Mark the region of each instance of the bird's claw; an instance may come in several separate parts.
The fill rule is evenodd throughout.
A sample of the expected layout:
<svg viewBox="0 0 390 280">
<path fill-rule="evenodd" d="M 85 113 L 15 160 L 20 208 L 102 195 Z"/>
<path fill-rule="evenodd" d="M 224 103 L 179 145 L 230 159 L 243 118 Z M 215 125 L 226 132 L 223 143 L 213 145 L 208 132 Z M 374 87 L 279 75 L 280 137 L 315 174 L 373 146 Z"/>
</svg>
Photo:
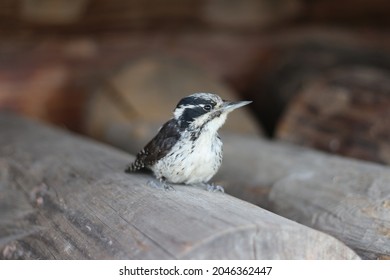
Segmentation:
<svg viewBox="0 0 390 280">
<path fill-rule="evenodd" d="M 212 192 L 220 192 L 224 193 L 225 192 L 223 187 L 219 185 L 210 184 L 206 184 L 207 191 Z"/>
<path fill-rule="evenodd" d="M 148 185 L 152 187 L 153 188 L 166 190 L 164 191 L 175 191 L 175 189 L 169 184 L 165 182 L 161 181 L 150 180 L 149 182 L 148 180 Z"/>
</svg>

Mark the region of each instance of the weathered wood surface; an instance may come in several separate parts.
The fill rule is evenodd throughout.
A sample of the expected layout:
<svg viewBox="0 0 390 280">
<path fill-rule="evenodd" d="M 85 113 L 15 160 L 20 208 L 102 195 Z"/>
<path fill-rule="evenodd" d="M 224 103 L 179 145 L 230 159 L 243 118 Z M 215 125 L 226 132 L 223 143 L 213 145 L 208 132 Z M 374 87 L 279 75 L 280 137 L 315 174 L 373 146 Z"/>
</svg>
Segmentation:
<svg viewBox="0 0 390 280">
<path fill-rule="evenodd" d="M 122 170 L 132 156 L 108 147 L 17 117 L 0 113 L 0 176 L 0 250 L 2 258 L 45 259 L 231 259 L 354 259 L 358 256 L 350 249 L 334 238 L 291 221 L 243 201 L 222 193 L 212 193 L 194 187 L 176 186 L 176 191 L 162 191 L 146 186 L 150 177 L 145 174 L 127 175 Z"/>
<path fill-rule="evenodd" d="M 335 156 L 279 142 L 270 142 L 261 139 L 231 135 L 223 135 L 224 147 L 224 160 L 221 168 L 215 179 L 221 182 L 228 193 L 259 205 L 280 215 L 332 235 L 342 241 L 356 251 L 362 258 L 373 259 L 390 259 L 390 169 L 386 166 Z"/>
</svg>

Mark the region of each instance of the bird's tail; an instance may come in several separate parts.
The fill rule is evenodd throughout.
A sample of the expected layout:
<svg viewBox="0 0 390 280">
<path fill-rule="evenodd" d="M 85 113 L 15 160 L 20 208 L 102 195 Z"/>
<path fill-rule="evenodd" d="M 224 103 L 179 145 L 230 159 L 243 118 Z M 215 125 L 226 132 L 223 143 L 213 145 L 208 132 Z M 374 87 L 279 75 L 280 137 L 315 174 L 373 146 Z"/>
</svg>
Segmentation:
<svg viewBox="0 0 390 280">
<path fill-rule="evenodd" d="M 132 164 L 127 165 L 126 169 L 124 171 L 127 173 L 131 173 L 137 170 L 134 168 L 134 163 L 130 163 Z"/>
<path fill-rule="evenodd" d="M 137 160 L 132 163 L 131 163 L 126 167 L 125 172 L 127 173 L 131 173 L 139 170 L 144 168 L 145 166 L 139 161 Z"/>
</svg>

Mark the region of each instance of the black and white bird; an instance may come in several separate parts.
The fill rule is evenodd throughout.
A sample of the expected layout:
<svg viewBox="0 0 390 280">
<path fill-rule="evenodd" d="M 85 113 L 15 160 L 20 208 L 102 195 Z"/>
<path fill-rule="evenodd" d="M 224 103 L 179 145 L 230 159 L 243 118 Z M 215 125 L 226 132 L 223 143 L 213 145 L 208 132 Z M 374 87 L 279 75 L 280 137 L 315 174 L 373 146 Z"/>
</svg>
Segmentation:
<svg viewBox="0 0 390 280">
<path fill-rule="evenodd" d="M 125 171 L 129 173 L 146 168 L 151 170 L 164 188 L 171 188 L 169 183 L 179 183 L 191 185 L 205 185 L 209 191 L 223 191 L 222 187 L 207 183 L 216 174 L 222 162 L 222 143 L 217 131 L 224 123 L 229 113 L 238 108 L 251 103 L 251 101 L 245 101 L 233 102 L 222 100 L 218 95 L 209 93 L 195 93 L 180 100 L 174 111 L 174 117 L 172 118 L 162 126 L 155 137 L 138 153 L 134 162 L 128 166 Z"/>
</svg>

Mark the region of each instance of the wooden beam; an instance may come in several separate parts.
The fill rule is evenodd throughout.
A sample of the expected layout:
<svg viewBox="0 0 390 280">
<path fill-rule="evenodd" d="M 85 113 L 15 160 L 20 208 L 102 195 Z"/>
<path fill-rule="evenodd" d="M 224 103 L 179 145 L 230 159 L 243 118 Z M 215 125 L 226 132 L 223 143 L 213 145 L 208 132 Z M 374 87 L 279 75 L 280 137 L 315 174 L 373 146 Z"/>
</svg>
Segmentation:
<svg viewBox="0 0 390 280">
<path fill-rule="evenodd" d="M 364 259 L 390 259 L 390 169 L 386 166 L 332 155 L 280 142 L 271 142 L 263 139 L 233 135 L 225 135 L 221 137 L 224 142 L 224 160 L 221 168 L 215 179 L 220 181 L 224 185 L 227 192 L 265 208 L 275 213 L 329 234 L 339 239 L 356 251 Z"/>
<path fill-rule="evenodd" d="M 296 223 L 226 194 L 209 192 L 193 187 L 177 185 L 174 191 L 166 191 L 150 188 L 147 183 L 152 178 L 147 174 L 126 174 L 122 171 L 133 156 L 69 133 L 4 113 L 0 113 L 0 172 L 0 258 L 40 259 L 357 259 L 357 254 L 334 238 Z"/>
</svg>

